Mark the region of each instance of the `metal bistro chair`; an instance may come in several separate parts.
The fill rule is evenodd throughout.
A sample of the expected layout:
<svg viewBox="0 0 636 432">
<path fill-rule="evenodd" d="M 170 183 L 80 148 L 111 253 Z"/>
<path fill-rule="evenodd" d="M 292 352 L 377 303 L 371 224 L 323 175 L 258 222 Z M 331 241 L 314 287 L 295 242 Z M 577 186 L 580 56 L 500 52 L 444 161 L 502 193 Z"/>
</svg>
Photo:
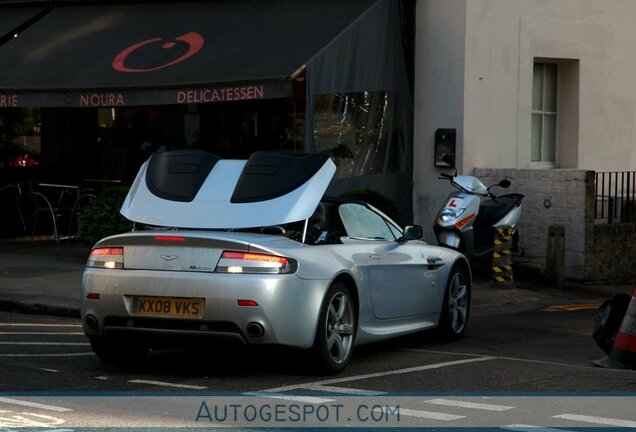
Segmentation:
<svg viewBox="0 0 636 432">
<path fill-rule="evenodd" d="M 31 236 L 34 240 L 39 221 L 37 220 L 41 220 L 40 214 L 50 218 L 53 231 L 53 239 L 58 243 L 62 240 L 66 240 L 70 238 L 69 236 L 60 236 L 60 224 L 66 217 L 68 221 L 71 219 L 73 207 L 79 198 L 79 187 L 72 185 L 68 185 L 44 183 L 40 183 L 38 190 L 31 190 L 27 195 L 33 199 L 34 212 Z"/>
</svg>

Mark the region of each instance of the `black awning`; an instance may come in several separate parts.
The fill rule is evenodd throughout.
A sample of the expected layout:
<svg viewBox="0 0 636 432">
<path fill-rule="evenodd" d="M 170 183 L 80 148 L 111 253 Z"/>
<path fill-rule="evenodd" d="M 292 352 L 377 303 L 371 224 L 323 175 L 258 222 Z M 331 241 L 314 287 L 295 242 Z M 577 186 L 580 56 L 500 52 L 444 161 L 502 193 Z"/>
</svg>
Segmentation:
<svg viewBox="0 0 636 432">
<path fill-rule="evenodd" d="M 0 41 L 4 40 L 8 37 L 12 37 L 23 25 L 43 11 L 45 7 L 9 7 L 5 6 L 0 8 Z"/>
<path fill-rule="evenodd" d="M 10 98 L 18 106 L 115 106 L 209 102 L 286 97 L 292 94 L 289 77 L 360 16 L 375 0 L 222 0 L 202 2 L 109 5 L 60 6 L 0 48 L 0 100 Z"/>
</svg>

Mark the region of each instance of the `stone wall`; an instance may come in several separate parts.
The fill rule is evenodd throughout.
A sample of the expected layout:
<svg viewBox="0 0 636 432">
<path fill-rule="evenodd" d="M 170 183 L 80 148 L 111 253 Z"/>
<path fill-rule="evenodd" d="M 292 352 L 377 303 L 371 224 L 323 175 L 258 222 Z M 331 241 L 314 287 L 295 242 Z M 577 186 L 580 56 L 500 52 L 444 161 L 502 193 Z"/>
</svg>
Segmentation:
<svg viewBox="0 0 636 432">
<path fill-rule="evenodd" d="M 523 212 L 519 227 L 520 241 L 520 252 L 515 257 L 515 263 L 542 271 L 545 270 L 548 239 L 548 229 L 550 225 L 563 225 L 565 229 L 565 276 L 571 279 L 584 280 L 591 267 L 586 268 L 586 251 L 591 245 L 590 240 L 592 236 L 585 236 L 593 227 L 594 172 L 574 169 L 499 169 L 475 168 L 475 175 L 486 185 L 493 184 L 506 177 L 513 185 L 505 191 L 499 188 L 492 189 L 496 195 L 513 192 L 524 194 Z"/>
<path fill-rule="evenodd" d="M 508 190 L 492 189 L 495 194 L 515 192 L 524 194 L 522 219 L 519 226 L 520 240 L 520 252 L 515 257 L 515 264 L 521 265 L 541 271 L 545 271 L 548 242 L 548 228 L 552 225 L 562 225 L 565 229 L 565 278 L 593 283 L 632 284 L 636 283 L 636 223 L 595 223 L 594 207 L 595 189 L 595 173 L 591 171 L 568 169 L 498 169 L 476 168 L 475 175 L 486 185 L 493 184 L 504 178 L 510 180 L 512 185 Z"/>
</svg>

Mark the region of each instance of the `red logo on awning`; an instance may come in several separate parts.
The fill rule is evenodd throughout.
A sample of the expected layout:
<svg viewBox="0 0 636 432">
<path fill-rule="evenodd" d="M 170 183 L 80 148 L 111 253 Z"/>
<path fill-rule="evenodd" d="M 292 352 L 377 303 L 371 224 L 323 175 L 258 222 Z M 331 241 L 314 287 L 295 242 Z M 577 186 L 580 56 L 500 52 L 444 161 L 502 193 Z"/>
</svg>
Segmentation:
<svg viewBox="0 0 636 432">
<path fill-rule="evenodd" d="M 176 38 L 177 41 L 185 42 L 189 47 L 188 51 L 176 59 L 162 65 L 149 68 L 130 68 L 125 65 L 126 60 L 130 54 L 148 45 L 162 41 L 162 38 L 154 38 L 142 41 L 131 46 L 125 49 L 116 56 L 112 62 L 112 66 L 116 71 L 128 73 L 140 73 L 156 71 L 182 62 L 191 57 L 201 50 L 204 44 L 204 38 L 199 34 L 195 32 L 191 32 Z M 177 44 L 171 41 L 163 44 L 163 49 L 171 49 Z"/>
</svg>

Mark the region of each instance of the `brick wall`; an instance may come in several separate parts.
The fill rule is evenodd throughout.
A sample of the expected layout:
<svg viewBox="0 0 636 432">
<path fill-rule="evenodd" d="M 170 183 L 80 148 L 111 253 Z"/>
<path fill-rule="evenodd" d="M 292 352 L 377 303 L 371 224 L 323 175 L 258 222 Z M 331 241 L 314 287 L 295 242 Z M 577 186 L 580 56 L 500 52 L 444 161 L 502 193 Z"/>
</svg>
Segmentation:
<svg viewBox="0 0 636 432">
<path fill-rule="evenodd" d="M 557 224 L 565 226 L 565 276 L 570 279 L 583 280 L 591 269 L 591 263 L 586 261 L 586 249 L 590 248 L 592 235 L 585 236 L 593 227 L 594 172 L 574 169 L 499 169 L 477 168 L 474 173 L 484 184 L 489 185 L 506 178 L 512 182 L 511 187 L 505 191 L 499 188 L 492 189 L 495 194 L 514 192 L 524 194 L 523 211 L 519 227 L 521 253 L 515 257 L 515 263 L 544 272 L 546 261 L 548 226 Z"/>
<path fill-rule="evenodd" d="M 614 284 L 636 284 L 636 223 L 616 223 L 614 224 L 602 224 L 593 226 L 593 235 L 585 280 L 592 282 L 606 282 Z"/>
</svg>

